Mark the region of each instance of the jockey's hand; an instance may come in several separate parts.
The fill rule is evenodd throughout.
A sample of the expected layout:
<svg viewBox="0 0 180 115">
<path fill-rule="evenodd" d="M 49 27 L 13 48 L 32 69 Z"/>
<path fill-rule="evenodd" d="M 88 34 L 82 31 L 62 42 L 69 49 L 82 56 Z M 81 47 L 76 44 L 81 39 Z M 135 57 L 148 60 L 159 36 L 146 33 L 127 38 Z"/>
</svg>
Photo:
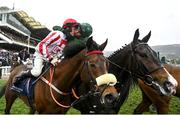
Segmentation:
<svg viewBox="0 0 180 115">
<path fill-rule="evenodd" d="M 56 66 L 60 61 L 59 62 L 58 58 L 54 58 L 51 60 L 51 64 L 54 66 Z"/>
</svg>

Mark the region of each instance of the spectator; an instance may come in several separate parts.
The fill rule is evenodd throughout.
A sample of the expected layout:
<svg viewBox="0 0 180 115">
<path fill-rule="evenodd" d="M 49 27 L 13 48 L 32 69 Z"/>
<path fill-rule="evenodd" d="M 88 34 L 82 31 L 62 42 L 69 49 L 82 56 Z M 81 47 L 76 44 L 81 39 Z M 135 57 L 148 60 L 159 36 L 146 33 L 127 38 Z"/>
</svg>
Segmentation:
<svg viewBox="0 0 180 115">
<path fill-rule="evenodd" d="M 19 52 L 18 57 L 18 61 L 23 64 L 27 64 L 28 60 L 29 62 L 30 55 L 25 47 L 23 50 Z"/>
</svg>

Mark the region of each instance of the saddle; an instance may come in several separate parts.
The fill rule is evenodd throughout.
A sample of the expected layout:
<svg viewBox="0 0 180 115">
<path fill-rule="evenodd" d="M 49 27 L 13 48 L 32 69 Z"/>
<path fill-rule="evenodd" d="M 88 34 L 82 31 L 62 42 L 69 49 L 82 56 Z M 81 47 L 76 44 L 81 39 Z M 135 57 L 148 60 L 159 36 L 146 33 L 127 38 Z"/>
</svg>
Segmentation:
<svg viewBox="0 0 180 115">
<path fill-rule="evenodd" d="M 28 100 L 30 105 L 32 105 L 32 104 L 34 97 L 34 87 L 36 83 L 41 76 L 46 73 L 50 66 L 50 64 L 46 62 L 44 65 L 43 70 L 42 68 L 43 73 L 42 73 L 37 77 L 32 77 L 34 78 L 28 77 L 24 78 L 21 82 L 20 80 L 20 83 L 17 84 L 17 87 L 13 86 L 12 85 L 11 90 L 18 94 L 18 95 L 27 96 Z"/>
</svg>

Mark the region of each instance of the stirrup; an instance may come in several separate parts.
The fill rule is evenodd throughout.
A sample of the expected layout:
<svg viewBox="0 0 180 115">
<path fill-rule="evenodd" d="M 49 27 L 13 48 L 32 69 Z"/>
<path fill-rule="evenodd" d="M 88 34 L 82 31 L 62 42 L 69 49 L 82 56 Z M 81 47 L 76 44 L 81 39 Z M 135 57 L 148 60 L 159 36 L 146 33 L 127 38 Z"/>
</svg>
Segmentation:
<svg viewBox="0 0 180 115">
<path fill-rule="evenodd" d="M 10 88 L 13 92 L 14 91 L 20 93 L 24 90 L 20 88 L 19 88 L 14 85 Z"/>
</svg>

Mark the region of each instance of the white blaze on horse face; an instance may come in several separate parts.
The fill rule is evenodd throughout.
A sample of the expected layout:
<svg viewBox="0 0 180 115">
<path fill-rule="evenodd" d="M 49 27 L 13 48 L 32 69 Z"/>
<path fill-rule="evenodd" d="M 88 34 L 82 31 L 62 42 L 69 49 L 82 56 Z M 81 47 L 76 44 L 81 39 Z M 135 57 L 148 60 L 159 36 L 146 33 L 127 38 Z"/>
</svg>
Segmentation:
<svg viewBox="0 0 180 115">
<path fill-rule="evenodd" d="M 164 68 L 164 69 L 167 73 L 168 75 L 168 79 L 171 84 L 172 82 L 172 85 L 176 88 L 178 85 L 178 83 L 174 77 Z"/>
<path fill-rule="evenodd" d="M 96 78 L 97 85 L 100 86 L 106 84 L 111 85 L 109 86 L 114 86 L 117 82 L 117 81 L 116 77 L 112 74 L 105 74 L 103 75 L 102 75 Z"/>
<path fill-rule="evenodd" d="M 154 82 L 155 85 L 158 86 L 159 89 L 162 94 L 166 96 L 171 96 L 171 95 L 176 93 L 176 88 L 178 84 L 175 78 L 164 68 L 163 68 L 166 72 L 168 75 L 168 82 L 172 83 L 168 85 L 166 85 L 166 86 L 168 90 L 168 92 L 163 88 L 165 87 L 160 86 L 158 83 Z"/>
</svg>

